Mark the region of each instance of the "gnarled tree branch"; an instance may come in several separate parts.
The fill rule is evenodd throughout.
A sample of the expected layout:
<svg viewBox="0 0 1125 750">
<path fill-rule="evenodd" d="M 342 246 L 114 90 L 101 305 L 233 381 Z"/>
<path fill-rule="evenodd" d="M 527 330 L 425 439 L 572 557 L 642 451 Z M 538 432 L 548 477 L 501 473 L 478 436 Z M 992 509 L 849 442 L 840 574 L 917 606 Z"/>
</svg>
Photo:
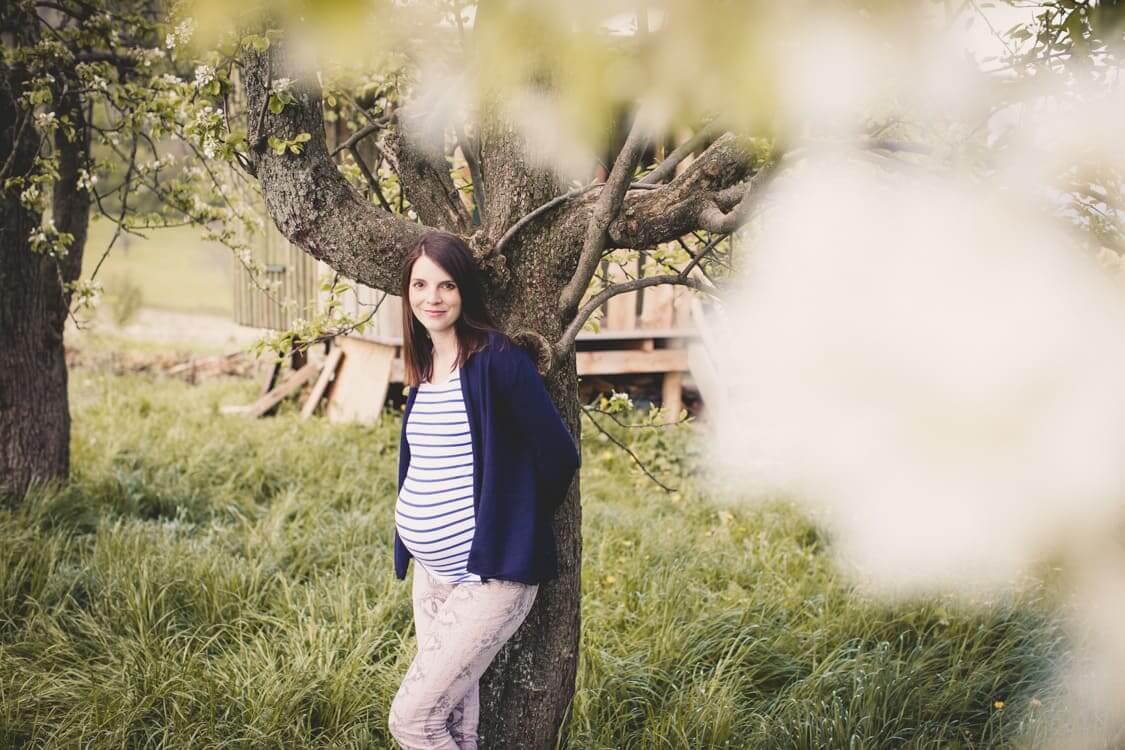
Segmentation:
<svg viewBox="0 0 1125 750">
<path fill-rule="evenodd" d="M 397 294 L 399 266 L 408 251 L 428 228 L 373 205 L 345 180 L 328 154 L 323 126 L 320 89 L 314 78 L 297 71 L 286 56 L 286 44 L 280 40 L 262 54 L 248 48 L 242 51 L 243 72 L 249 111 L 263 113 L 248 136 L 249 143 L 264 143 L 269 134 L 287 140 L 305 131 L 312 136 L 300 154 L 277 154 L 268 149 L 257 148 L 252 156 L 268 212 L 284 236 L 344 275 L 368 286 Z M 296 98 L 279 114 L 269 113 L 266 107 L 271 83 L 271 71 L 298 81 L 292 90 Z"/>
<path fill-rule="evenodd" d="M 658 190 L 630 191 L 625 197 L 623 211 L 609 226 L 606 248 L 648 247 L 671 241 L 688 233 L 702 228 L 701 219 L 705 212 L 717 205 L 729 211 L 742 197 L 747 187 L 740 185 L 754 170 L 751 145 L 747 139 L 728 133 L 717 139 L 685 172 Z"/>
<path fill-rule="evenodd" d="M 424 115 L 408 105 L 400 110 L 399 127 L 387 136 L 387 147 L 395 154 L 403 190 L 421 221 L 454 233 L 467 234 L 471 231 L 471 218 L 453 182 L 449 165 L 445 157 L 442 129 L 424 122 Z"/>
<path fill-rule="evenodd" d="M 576 309 L 596 270 L 607 241 L 607 229 L 619 212 L 634 171 L 639 162 L 647 141 L 647 135 L 644 130 L 644 118 L 637 116 L 625 143 L 617 157 L 603 189 L 600 193 L 588 221 L 580 257 L 574 274 L 563 290 L 559 304 L 559 311 L 566 317 Z"/>
</svg>

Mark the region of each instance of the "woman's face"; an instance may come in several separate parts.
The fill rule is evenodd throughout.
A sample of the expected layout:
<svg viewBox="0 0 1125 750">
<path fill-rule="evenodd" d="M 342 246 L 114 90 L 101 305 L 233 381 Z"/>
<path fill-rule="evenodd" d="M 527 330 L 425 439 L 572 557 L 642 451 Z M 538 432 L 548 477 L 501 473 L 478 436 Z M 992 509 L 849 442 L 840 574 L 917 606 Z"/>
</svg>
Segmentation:
<svg viewBox="0 0 1125 750">
<path fill-rule="evenodd" d="M 460 291 L 450 275 L 426 255 L 420 255 L 412 267 L 409 287 L 410 295 L 409 302 L 414 315 L 431 334 L 451 328 L 459 317 L 461 310 L 461 298 Z"/>
</svg>

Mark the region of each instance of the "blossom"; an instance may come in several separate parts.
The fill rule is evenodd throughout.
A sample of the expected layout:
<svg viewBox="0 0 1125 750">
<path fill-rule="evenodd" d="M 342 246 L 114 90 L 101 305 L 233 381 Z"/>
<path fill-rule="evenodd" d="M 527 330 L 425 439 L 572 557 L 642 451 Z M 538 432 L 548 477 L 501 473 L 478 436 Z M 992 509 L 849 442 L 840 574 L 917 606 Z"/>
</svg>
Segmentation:
<svg viewBox="0 0 1125 750">
<path fill-rule="evenodd" d="M 194 78 L 194 85 L 199 88 L 208 85 L 215 77 L 215 69 L 211 66 L 203 64 L 195 67 Z"/>
</svg>

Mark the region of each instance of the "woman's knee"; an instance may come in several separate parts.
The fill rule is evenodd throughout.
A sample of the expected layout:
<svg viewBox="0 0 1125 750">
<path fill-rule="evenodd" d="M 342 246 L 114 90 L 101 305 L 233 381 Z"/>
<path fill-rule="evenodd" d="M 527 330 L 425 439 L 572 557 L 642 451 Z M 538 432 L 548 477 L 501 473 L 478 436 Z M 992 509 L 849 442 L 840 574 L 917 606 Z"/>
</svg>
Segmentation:
<svg viewBox="0 0 1125 750">
<path fill-rule="evenodd" d="M 414 710 L 401 688 L 392 702 L 388 716 L 388 728 L 391 735 L 403 748 L 412 748 L 411 741 L 412 737 L 411 726 Z"/>
<path fill-rule="evenodd" d="M 393 738 L 406 750 L 441 746 L 441 740 L 448 734 L 443 713 L 448 702 L 444 697 L 439 697 L 436 705 L 430 702 L 417 700 L 410 694 L 400 689 L 392 703 L 388 718 L 388 727 Z"/>
</svg>

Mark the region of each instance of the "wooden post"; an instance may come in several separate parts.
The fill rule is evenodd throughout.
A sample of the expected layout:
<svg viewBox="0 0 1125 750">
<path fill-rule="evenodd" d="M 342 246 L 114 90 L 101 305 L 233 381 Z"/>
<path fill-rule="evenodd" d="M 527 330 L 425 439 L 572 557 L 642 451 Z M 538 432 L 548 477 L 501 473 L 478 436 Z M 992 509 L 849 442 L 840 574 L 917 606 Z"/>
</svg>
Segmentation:
<svg viewBox="0 0 1125 750">
<path fill-rule="evenodd" d="M 682 372 L 668 372 L 664 374 L 662 389 L 662 404 L 664 408 L 664 420 L 670 423 L 678 420 L 682 409 Z"/>
</svg>

